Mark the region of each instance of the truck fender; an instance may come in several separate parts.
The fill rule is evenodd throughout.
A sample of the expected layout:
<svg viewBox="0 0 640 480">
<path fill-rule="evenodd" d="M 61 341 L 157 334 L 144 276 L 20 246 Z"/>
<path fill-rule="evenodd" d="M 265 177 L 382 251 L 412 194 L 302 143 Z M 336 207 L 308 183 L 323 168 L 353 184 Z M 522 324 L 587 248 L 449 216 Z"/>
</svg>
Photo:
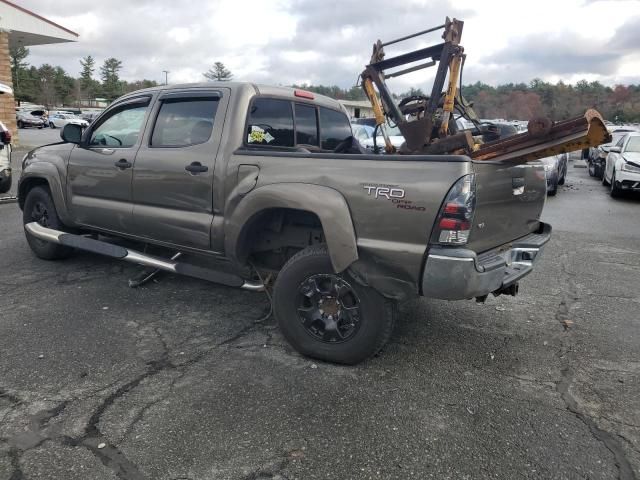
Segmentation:
<svg viewBox="0 0 640 480">
<path fill-rule="evenodd" d="M 250 224 L 251 219 L 265 210 L 276 208 L 285 208 L 308 211 L 317 215 L 321 223 L 333 267 L 336 272 L 341 272 L 358 259 L 356 236 L 348 204 L 340 192 L 328 187 L 302 183 L 282 183 L 266 185 L 253 190 L 242 199 L 225 221 L 225 250 L 228 256 L 238 263 L 243 259 L 236 258 L 244 239 L 243 232 Z"/>
<path fill-rule="evenodd" d="M 38 162 L 30 165 L 22 172 L 18 189 L 18 199 L 20 208 L 23 208 L 27 193 L 35 185 L 41 185 L 46 183 L 50 190 L 58 215 L 64 224 L 68 225 L 72 225 L 73 223 L 69 214 L 60 174 L 55 165 L 47 162 Z"/>
</svg>

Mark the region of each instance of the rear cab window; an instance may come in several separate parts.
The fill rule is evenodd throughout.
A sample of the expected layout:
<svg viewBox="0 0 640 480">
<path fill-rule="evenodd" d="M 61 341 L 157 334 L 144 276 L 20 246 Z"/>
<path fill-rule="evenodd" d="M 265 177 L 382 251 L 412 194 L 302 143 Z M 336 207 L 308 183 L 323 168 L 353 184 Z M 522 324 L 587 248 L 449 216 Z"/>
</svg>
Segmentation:
<svg viewBox="0 0 640 480">
<path fill-rule="evenodd" d="M 352 132 L 350 123 L 347 117 L 344 113 L 319 106 L 320 119 L 321 147 L 324 150 L 329 150 L 333 151 L 338 145 L 338 144 L 352 136 Z"/>
<path fill-rule="evenodd" d="M 309 148 L 314 151 L 332 151 L 342 142 L 352 136 L 351 126 L 348 117 L 344 112 L 320 106 L 310 103 L 303 103 L 293 100 L 265 97 L 255 97 L 249 109 L 245 142 L 247 146 L 256 147 L 281 147 L 289 148 L 298 147 Z"/>
<path fill-rule="evenodd" d="M 264 145 L 280 147 L 294 147 L 294 135 L 292 103 L 286 100 L 267 98 L 257 98 L 250 107 L 248 128 L 247 131 L 247 143 L 254 146 L 259 145 Z"/>
</svg>

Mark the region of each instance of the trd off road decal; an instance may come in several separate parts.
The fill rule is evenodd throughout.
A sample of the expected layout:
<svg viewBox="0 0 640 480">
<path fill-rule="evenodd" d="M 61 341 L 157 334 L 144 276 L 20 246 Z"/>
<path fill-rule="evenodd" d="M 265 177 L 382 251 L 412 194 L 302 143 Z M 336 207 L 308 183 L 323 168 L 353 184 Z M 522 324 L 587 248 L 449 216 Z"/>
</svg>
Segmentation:
<svg viewBox="0 0 640 480">
<path fill-rule="evenodd" d="M 413 201 L 406 199 L 406 193 L 404 189 L 397 186 L 398 185 L 376 184 L 361 184 L 367 193 L 368 196 L 378 199 L 388 200 L 399 209 L 418 211 L 426 211 L 425 207 L 420 205 L 416 205 Z"/>
</svg>

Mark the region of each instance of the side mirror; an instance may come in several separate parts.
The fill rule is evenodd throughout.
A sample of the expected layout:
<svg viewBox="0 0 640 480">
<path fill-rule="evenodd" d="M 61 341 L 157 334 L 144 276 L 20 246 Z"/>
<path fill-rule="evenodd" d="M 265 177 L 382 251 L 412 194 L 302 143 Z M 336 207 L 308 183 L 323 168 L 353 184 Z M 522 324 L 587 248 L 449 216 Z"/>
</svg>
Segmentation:
<svg viewBox="0 0 640 480">
<path fill-rule="evenodd" d="M 609 150 L 610 153 L 620 153 L 621 151 L 621 147 L 613 146 L 615 147 L 611 147 Z"/>
<path fill-rule="evenodd" d="M 78 125 L 72 124 L 66 124 L 60 133 L 61 139 L 65 142 L 69 143 L 80 144 L 82 136 L 82 127 Z"/>
</svg>

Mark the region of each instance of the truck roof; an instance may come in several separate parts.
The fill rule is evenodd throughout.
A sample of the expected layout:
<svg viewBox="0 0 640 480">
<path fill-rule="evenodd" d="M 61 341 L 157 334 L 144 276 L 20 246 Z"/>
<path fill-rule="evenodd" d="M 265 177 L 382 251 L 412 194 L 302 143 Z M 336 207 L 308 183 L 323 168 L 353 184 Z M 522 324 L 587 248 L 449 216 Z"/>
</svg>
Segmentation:
<svg viewBox="0 0 640 480">
<path fill-rule="evenodd" d="M 231 81 L 215 81 L 213 82 L 203 82 L 179 84 L 165 85 L 134 91 L 119 98 L 122 99 L 144 92 L 152 92 L 166 90 L 173 90 L 205 88 L 229 88 L 233 90 L 251 90 L 257 95 L 266 95 L 292 99 L 310 102 L 323 106 L 344 111 L 344 107 L 336 100 L 329 97 L 302 89 L 279 86 L 273 86 L 249 82 Z M 313 96 L 313 98 L 302 97 L 296 94 L 296 92 L 304 92 Z"/>
</svg>

